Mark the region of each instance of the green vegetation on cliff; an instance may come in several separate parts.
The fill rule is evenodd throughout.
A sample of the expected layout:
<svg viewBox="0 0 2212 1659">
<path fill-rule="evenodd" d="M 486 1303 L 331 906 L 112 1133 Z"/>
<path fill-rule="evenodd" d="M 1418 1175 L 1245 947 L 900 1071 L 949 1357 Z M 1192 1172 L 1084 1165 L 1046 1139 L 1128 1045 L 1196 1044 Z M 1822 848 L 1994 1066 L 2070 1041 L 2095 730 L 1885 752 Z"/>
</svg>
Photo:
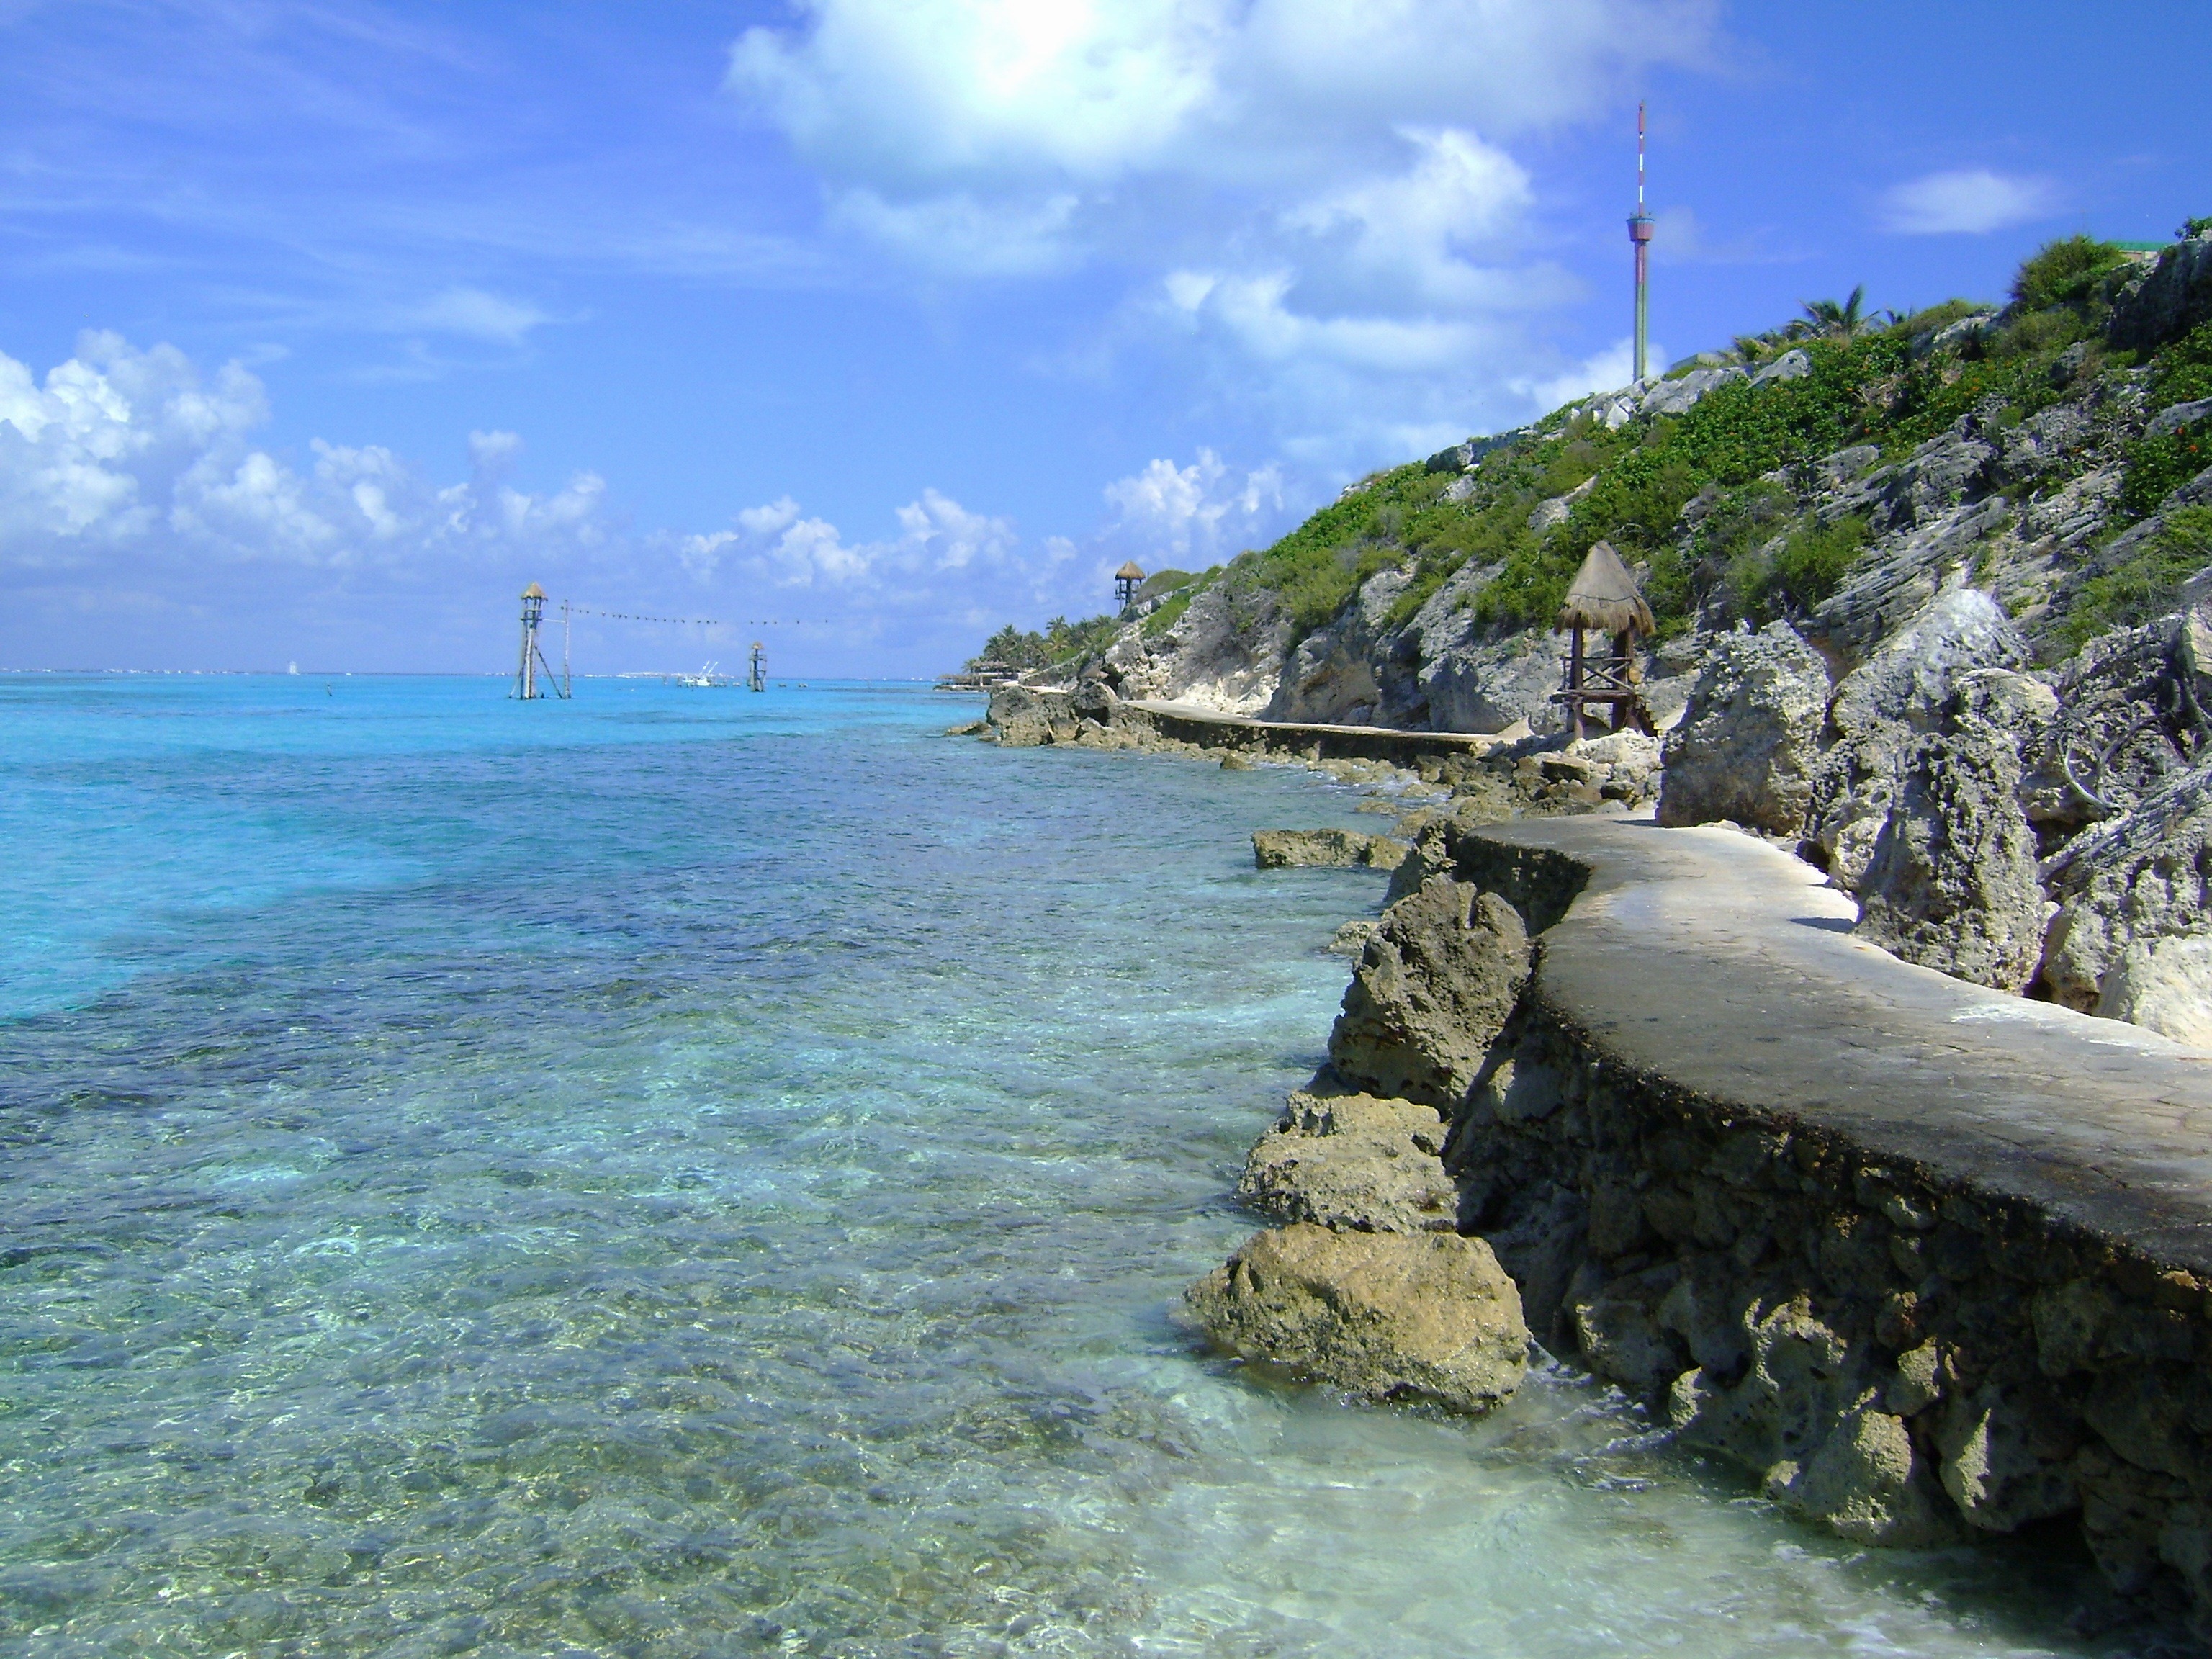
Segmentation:
<svg viewBox="0 0 2212 1659">
<path fill-rule="evenodd" d="M 1455 451 L 1371 475 L 1273 544 L 1180 584 L 1145 622 L 1146 637 L 1165 635 L 1199 591 L 1217 585 L 1233 598 L 1272 597 L 1301 637 L 1328 625 L 1369 578 L 1389 568 L 1409 574 L 1388 621 L 1401 627 L 1470 565 L 1487 579 L 1461 586 L 1475 623 L 1500 633 L 1551 623 L 1572 574 L 1595 542 L 1607 539 L 1638 573 L 1665 635 L 1703 616 L 1714 623 L 1802 619 L 1846 582 L 1875 541 L 1874 526 L 1857 513 L 1819 520 L 1810 511 L 1812 464 L 1847 453 L 1850 476 L 1899 461 L 1971 414 L 1983 434 L 2001 434 L 2057 405 L 2123 397 L 2145 414 L 2212 397 L 2212 322 L 2142 359 L 2108 346 L 2104 331 L 2115 295 L 2143 269 L 2139 257 L 2084 235 L 2047 243 L 2021 264 L 2003 308 L 1955 300 L 1905 316 L 1864 312 L 1861 298 L 1809 302 L 1794 321 L 1676 366 L 1668 378 L 1706 374 L 1665 413 L 1637 412 L 1602 397 L 1577 404 L 1497 441 L 1468 468 Z M 2034 486 L 2045 494 L 2091 465 L 2118 465 L 2118 480 L 2099 544 L 2152 514 L 2174 489 L 2212 463 L 2212 417 L 2064 458 Z M 2060 637 L 2131 615 L 2172 586 L 2195 552 L 2194 532 L 2176 531 L 2137 550 L 2124 568 L 2091 574 L 2066 590 L 2050 627 Z M 1085 624 L 1042 641 L 1046 661 L 1063 660 Z"/>
</svg>

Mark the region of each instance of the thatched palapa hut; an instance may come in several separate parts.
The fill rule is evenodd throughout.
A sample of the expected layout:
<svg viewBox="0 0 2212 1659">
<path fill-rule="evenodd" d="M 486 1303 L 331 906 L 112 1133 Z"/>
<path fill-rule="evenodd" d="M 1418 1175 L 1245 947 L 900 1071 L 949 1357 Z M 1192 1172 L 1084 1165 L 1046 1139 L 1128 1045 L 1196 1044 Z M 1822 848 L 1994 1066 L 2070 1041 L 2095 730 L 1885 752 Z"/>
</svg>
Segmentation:
<svg viewBox="0 0 2212 1659">
<path fill-rule="evenodd" d="M 1559 617 L 1559 627 L 1572 631 L 1564 686 L 1554 698 L 1566 704 L 1576 739 L 1583 738 L 1588 705 L 1604 708 L 1609 728 L 1617 732 L 1632 724 L 1650 734 L 1656 727 L 1640 695 L 1634 648 L 1636 639 L 1656 632 L 1656 620 L 1634 578 L 1612 546 L 1602 539 L 1593 545 L 1569 587 Z M 1587 629 L 1611 638 L 1610 656 L 1595 659 L 1585 653 L 1583 635 Z"/>
</svg>

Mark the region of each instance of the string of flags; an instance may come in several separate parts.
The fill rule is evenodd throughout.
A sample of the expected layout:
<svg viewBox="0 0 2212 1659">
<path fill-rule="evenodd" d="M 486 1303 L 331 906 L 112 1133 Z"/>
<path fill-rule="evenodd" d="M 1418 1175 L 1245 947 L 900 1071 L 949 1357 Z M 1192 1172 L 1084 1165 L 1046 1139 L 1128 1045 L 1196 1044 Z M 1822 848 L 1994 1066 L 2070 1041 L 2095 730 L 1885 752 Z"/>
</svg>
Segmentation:
<svg viewBox="0 0 2212 1659">
<path fill-rule="evenodd" d="M 613 619 L 676 625 L 707 627 L 732 625 L 756 627 L 828 625 L 830 619 L 746 619 L 737 624 L 726 623 L 718 619 L 672 617 L 618 612 L 570 604 L 563 601 L 563 610 L 572 614 L 594 616 Z"/>
</svg>

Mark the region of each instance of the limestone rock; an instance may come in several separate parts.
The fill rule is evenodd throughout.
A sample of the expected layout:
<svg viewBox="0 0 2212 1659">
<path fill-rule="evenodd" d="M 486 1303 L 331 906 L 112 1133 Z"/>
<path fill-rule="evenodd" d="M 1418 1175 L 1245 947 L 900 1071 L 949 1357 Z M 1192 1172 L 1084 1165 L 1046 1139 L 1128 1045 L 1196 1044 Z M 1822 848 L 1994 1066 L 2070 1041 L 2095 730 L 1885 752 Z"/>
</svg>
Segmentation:
<svg viewBox="0 0 2212 1659">
<path fill-rule="evenodd" d="M 1664 770 L 1657 811 L 1660 823 L 1680 826 L 1727 819 L 1778 835 L 1796 836 L 1802 830 L 1811 795 L 1811 775 L 1830 688 L 1822 659 L 1784 623 L 1775 623 L 1757 635 L 1727 635 L 1714 643 L 1705 659 L 1683 718 L 1664 740 Z"/>
<path fill-rule="evenodd" d="M 1289 1097 L 1285 1117 L 1253 1146 L 1237 1191 L 1240 1200 L 1264 1214 L 1285 1222 L 1308 1221 L 1341 1230 L 1409 1233 L 1454 1230 L 1456 1193 L 1439 1159 L 1446 1127 L 1432 1106 L 1358 1093 L 1321 1096 L 1297 1091 Z"/>
<path fill-rule="evenodd" d="M 1340 1078 L 1376 1093 L 1452 1108 L 1465 1096 L 1481 1067 L 1486 1048 L 1505 1024 L 1529 971 L 1530 949 L 1521 916 L 1506 901 L 1443 875 L 1435 875 L 1388 908 L 1361 958 L 1329 1039 L 1332 1063 Z"/>
<path fill-rule="evenodd" d="M 2127 1017 L 2185 1041 L 2199 1040 L 2212 1014 L 2200 991 L 2203 940 L 2212 934 L 2212 766 L 2186 771 L 2121 817 L 2086 832 L 2069 844 L 2047 871 L 2052 896 L 2060 903 L 2046 936 L 2041 974 L 2054 999 L 2072 1008 Z"/>
<path fill-rule="evenodd" d="M 2040 953 L 2044 915 L 2034 835 L 2018 799 L 2021 779 L 2017 732 L 2001 714 L 2017 684 L 2041 692 L 2035 684 L 2001 670 L 1968 677 L 1950 730 L 1917 738 L 1902 760 L 1896 795 L 1857 887 L 1862 912 L 1855 932 L 1904 958 L 1994 988 L 2017 992 L 2033 976 Z"/>
<path fill-rule="evenodd" d="M 2151 351 L 2180 337 L 2212 315 L 2212 240 L 2195 237 L 2163 251 L 2150 271 L 2117 297 L 2106 328 L 2107 339 L 2118 349 Z"/>
<path fill-rule="evenodd" d="M 1226 1264 L 1190 1287 L 1186 1302 L 1211 1335 L 1222 1345 L 1372 1399 L 1421 1398 L 1461 1412 L 1483 1412 L 1510 1396 L 1525 1374 L 1528 1335 L 1514 1285 L 1484 1242 L 1448 1232 L 1413 1235 L 1337 1231 L 1304 1222 L 1253 1236 Z"/>
<path fill-rule="evenodd" d="M 1125 629 L 1105 653 L 1103 667 L 1106 680 L 1120 697 L 1184 701 L 1230 714 L 1255 715 L 1273 697 L 1295 625 L 1272 592 L 1261 588 L 1231 592 L 1218 585 L 1200 590 L 1170 628 L 1156 634 L 1146 625 Z"/>
<path fill-rule="evenodd" d="M 1386 697 L 1377 672 L 1380 643 L 1388 629 L 1389 616 L 1412 579 L 1410 571 L 1395 568 L 1379 572 L 1366 581 L 1339 616 L 1298 642 L 1284 664 L 1276 691 L 1262 717 L 1278 720 L 1362 725 L 1376 724 Z"/>
<path fill-rule="evenodd" d="M 1261 870 L 1295 867 L 1344 867 L 1364 866 L 1395 869 L 1409 850 L 1408 843 L 1390 836 L 1328 829 L 1255 831 L 1252 836 L 1255 867 Z"/>
<path fill-rule="evenodd" d="M 2128 811 L 2189 767 L 2192 742 L 2199 750 L 2211 734 L 2197 726 L 2191 710 L 2212 710 L 2212 632 L 2194 611 L 2185 611 L 2141 626 L 2115 629 L 2089 641 L 2053 678 L 2062 711 L 2033 768 L 2026 787 L 2027 810 L 2048 839 L 2058 839 L 2100 819 Z"/>
<path fill-rule="evenodd" d="M 1763 1472 L 1768 1497 L 1854 1540 L 1905 1545 L 1939 1541 L 1956 1531 L 1932 1475 L 1901 1419 L 1879 1409 L 1880 1391 L 1856 1363 L 1850 1343 L 1814 1315 L 1802 1296 L 1770 1310 L 1750 1309 L 1746 1316 L 1748 1363 L 1734 1382 L 1706 1366 L 1683 1372 L 1670 1391 L 1668 1416 L 1678 1438 Z"/>
<path fill-rule="evenodd" d="M 998 742 L 1004 746 L 1035 746 L 1073 739 L 1076 724 L 1064 694 L 1041 692 L 1017 685 L 998 687 L 992 692 L 987 719 L 998 733 Z"/>
<path fill-rule="evenodd" d="M 1986 595 L 1971 588 L 1955 588 L 1938 596 L 1908 626 L 1838 684 L 1828 712 L 1832 741 L 1814 768 L 1808 834 L 1826 857 L 1832 880 L 1847 891 L 1856 891 L 1896 792 L 1898 774 L 1914 737 L 1937 729 L 1960 675 L 1980 668 L 2015 668 L 2029 658 L 2028 641 Z"/>
</svg>

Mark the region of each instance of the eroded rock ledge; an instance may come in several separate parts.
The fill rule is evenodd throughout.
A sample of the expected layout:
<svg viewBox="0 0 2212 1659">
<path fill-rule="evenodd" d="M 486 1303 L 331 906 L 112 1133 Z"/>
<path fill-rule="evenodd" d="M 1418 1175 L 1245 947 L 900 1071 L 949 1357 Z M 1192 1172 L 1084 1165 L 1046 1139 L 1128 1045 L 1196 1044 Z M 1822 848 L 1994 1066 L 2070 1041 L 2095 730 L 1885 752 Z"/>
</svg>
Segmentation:
<svg viewBox="0 0 2212 1659">
<path fill-rule="evenodd" d="M 1850 933 L 1855 907 L 1808 866 L 1750 836 L 1720 829 L 1663 830 L 1641 820 L 1580 818 L 1482 826 L 1441 823 L 1426 831 L 1360 969 L 1323 1078 L 1259 1150 L 1247 1193 L 1285 1219 L 1406 1232 L 1439 1229 L 1435 1176 L 1449 1180 L 1456 1231 L 1486 1242 L 1516 1285 L 1534 1339 L 1645 1399 L 1684 1441 L 1743 1463 L 1777 1500 L 1852 1539 L 1911 1544 L 2070 1516 L 2116 1586 L 2188 1598 L 2212 1613 L 2212 1053 L 1913 967 Z M 1335 1182 L 1322 1206 L 1288 1194 L 1280 1167 L 1303 1155 Z M 1392 1200 L 1364 1222 L 1346 1196 L 1365 1183 Z M 1431 1024 L 1454 1030 L 1420 1065 Z M 1517 976 L 1508 1012 L 1491 1006 Z"/>
</svg>

